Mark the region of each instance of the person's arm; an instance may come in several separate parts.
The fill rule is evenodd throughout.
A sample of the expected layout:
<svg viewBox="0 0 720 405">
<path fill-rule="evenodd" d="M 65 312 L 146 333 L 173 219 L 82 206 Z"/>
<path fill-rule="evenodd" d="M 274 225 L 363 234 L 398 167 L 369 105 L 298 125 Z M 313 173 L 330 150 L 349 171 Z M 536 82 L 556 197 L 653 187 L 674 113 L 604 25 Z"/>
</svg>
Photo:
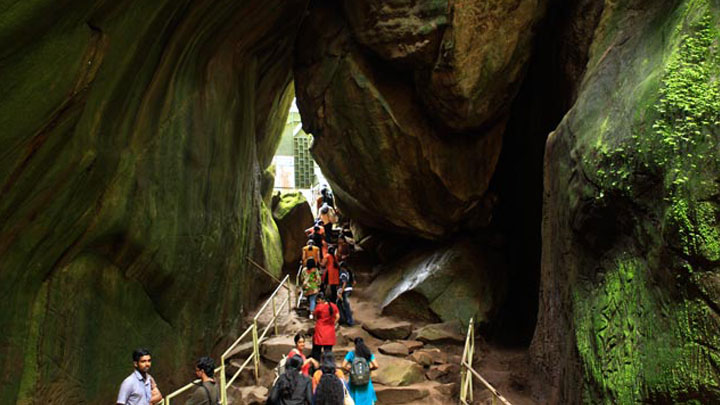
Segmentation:
<svg viewBox="0 0 720 405">
<path fill-rule="evenodd" d="M 154 405 L 162 401 L 163 397 L 160 391 L 157 386 L 156 382 L 152 376 L 150 376 L 151 382 L 151 394 L 150 405 Z"/>
<path fill-rule="evenodd" d="M 377 361 L 376 361 L 373 356 L 373 361 L 372 359 L 369 365 L 370 367 L 370 370 L 375 370 L 379 368 Z"/>
<path fill-rule="evenodd" d="M 330 304 L 334 306 L 335 314 L 335 321 L 333 322 L 337 323 L 338 322 L 340 318 L 340 314 L 338 309 L 336 305 L 334 304 Z"/>
<path fill-rule="evenodd" d="M 131 383 L 126 380 L 127 381 L 123 381 L 119 390 L 118 395 L 116 402 L 117 405 L 125 405 L 127 402 L 129 395 L 131 391 Z"/>
<path fill-rule="evenodd" d="M 341 368 L 349 371 L 350 369 L 350 363 L 345 359 L 343 359 L 343 361 L 341 365 Z"/>
<path fill-rule="evenodd" d="M 205 391 L 202 387 L 197 387 L 191 396 L 185 403 L 185 405 L 193 405 L 202 404 L 206 402 L 207 402 L 207 395 Z"/>
</svg>

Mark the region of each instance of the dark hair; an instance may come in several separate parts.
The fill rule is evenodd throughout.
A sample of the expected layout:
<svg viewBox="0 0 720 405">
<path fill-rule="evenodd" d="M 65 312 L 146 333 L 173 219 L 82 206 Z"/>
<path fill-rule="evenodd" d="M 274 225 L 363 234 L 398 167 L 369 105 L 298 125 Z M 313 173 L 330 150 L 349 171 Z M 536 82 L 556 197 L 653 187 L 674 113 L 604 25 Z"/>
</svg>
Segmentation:
<svg viewBox="0 0 720 405">
<path fill-rule="evenodd" d="M 316 389 L 316 396 L 315 405 L 337 405 L 343 403 L 344 394 L 343 383 L 335 374 L 335 368 L 334 355 L 330 352 L 324 352 L 322 355 L 322 362 L 321 369 L 323 374 Z"/>
<path fill-rule="evenodd" d="M 336 250 L 335 246 L 331 246 L 329 247 L 328 248 L 328 253 L 330 254 L 334 254 Z"/>
<path fill-rule="evenodd" d="M 133 351 L 132 356 L 133 362 L 137 362 L 141 359 L 140 358 L 147 355 L 151 355 L 150 351 L 148 349 L 142 348 L 138 348 Z"/>
<path fill-rule="evenodd" d="M 208 377 L 212 378 L 214 375 L 215 363 L 213 359 L 209 357 L 205 356 L 199 359 L 196 364 L 197 369 L 202 370 Z"/>
<path fill-rule="evenodd" d="M 324 374 L 334 374 L 336 367 L 334 353 L 331 351 L 326 351 L 321 354 L 320 368 Z"/>
<path fill-rule="evenodd" d="M 354 339 L 355 347 L 355 355 L 359 357 L 365 358 L 369 362 L 371 359 L 372 353 L 371 351 L 364 342 L 364 340 L 361 336 Z"/>
<path fill-rule="evenodd" d="M 322 214 L 328 213 L 329 209 L 329 206 L 325 205 L 324 204 L 321 208 L 321 213 L 324 213 Z"/>
<path fill-rule="evenodd" d="M 307 245 L 311 245 L 315 243 L 314 242 L 313 239 L 309 239 L 307 242 Z"/>
<path fill-rule="evenodd" d="M 319 225 L 315 224 L 317 225 L 314 225 L 313 230 L 315 231 L 319 231 L 320 228 Z"/>
<path fill-rule="evenodd" d="M 304 335 L 300 333 L 299 333 L 294 336 L 294 344 L 295 342 L 296 346 L 300 339 L 304 339 Z"/>
<path fill-rule="evenodd" d="M 342 268 L 346 268 L 347 266 L 346 262 L 344 261 L 340 261 L 339 263 L 339 267 Z"/>
<path fill-rule="evenodd" d="M 300 356 L 295 355 L 286 360 L 285 371 L 279 378 L 277 383 L 281 398 L 287 399 L 291 398 L 300 375 L 299 369 L 303 362 Z"/>
<path fill-rule="evenodd" d="M 324 292 L 323 293 L 322 291 L 317 294 L 316 300 L 322 300 L 328 302 L 328 306 L 330 315 L 333 316 L 334 316 L 334 311 L 332 306 L 326 299 Z"/>
</svg>

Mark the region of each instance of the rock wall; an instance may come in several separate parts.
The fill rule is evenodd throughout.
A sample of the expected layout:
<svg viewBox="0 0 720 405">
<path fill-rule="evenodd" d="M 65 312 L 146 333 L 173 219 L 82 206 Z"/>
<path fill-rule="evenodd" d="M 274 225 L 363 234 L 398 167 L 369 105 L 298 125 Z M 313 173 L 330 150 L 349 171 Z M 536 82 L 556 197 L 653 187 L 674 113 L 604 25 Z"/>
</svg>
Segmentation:
<svg viewBox="0 0 720 405">
<path fill-rule="evenodd" d="M 534 27 L 545 11 L 546 1 L 529 0 L 484 2 L 482 6 L 470 1 L 450 2 L 418 0 L 390 4 L 380 1 L 358 2 L 315 1 L 299 35 L 295 65 L 295 74 L 298 102 L 305 130 L 315 136 L 311 151 L 328 178 L 344 212 L 368 226 L 433 239 L 446 237 L 455 232 L 488 223 L 494 198 L 486 192 L 498 158 L 511 101 L 517 92 L 530 58 Z"/>
<path fill-rule="evenodd" d="M 576 103 L 550 138 L 546 147 L 542 273 L 538 324 L 531 348 L 535 362 L 553 381 L 552 403 L 715 403 L 720 401 L 718 364 L 720 294 L 718 272 L 720 226 L 719 171 L 720 101 L 719 74 L 720 2 L 687 0 L 671 2 L 607 2 L 591 48 L 591 59 Z"/>
<path fill-rule="evenodd" d="M 293 92 L 290 87 L 293 38 L 308 1 L 257 2 L 167 1 L 129 1 L 71 2 L 44 1 L 17 2 L 3 9 L 0 24 L 0 145 L 0 292 L 5 310 L 0 311 L 0 403 L 77 404 L 106 402 L 116 394 L 119 383 L 131 370 L 130 353 L 137 346 L 149 347 L 154 353 L 154 374 L 165 393 L 187 381 L 195 356 L 216 352 L 225 337 L 239 332 L 243 312 L 269 284 L 246 264 L 247 255 L 279 272 L 282 258 L 277 230 L 260 196 L 260 179 L 275 150 Z"/>
</svg>

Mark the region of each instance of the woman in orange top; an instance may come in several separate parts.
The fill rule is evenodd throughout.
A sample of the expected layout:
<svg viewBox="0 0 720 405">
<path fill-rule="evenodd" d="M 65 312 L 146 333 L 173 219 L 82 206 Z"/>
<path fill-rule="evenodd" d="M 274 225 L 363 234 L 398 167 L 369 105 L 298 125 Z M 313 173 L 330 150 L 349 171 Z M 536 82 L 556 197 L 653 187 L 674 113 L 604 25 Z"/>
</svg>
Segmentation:
<svg viewBox="0 0 720 405">
<path fill-rule="evenodd" d="M 323 285 L 329 285 L 330 289 L 329 302 L 335 303 L 337 300 L 337 291 L 340 284 L 339 275 L 339 269 L 338 262 L 335 256 L 335 247 L 330 246 L 328 250 L 328 254 L 323 258 L 322 264 L 326 269 L 323 274 L 322 281 Z"/>
<path fill-rule="evenodd" d="M 307 261 L 310 257 L 315 260 L 315 266 L 318 266 L 320 263 L 320 248 L 315 246 L 313 240 L 311 239 L 307 241 L 307 246 L 303 247 L 302 262 L 303 266 L 307 266 Z"/>
<path fill-rule="evenodd" d="M 313 393 L 315 393 L 319 383 L 320 383 L 322 377 L 325 373 L 330 374 L 334 374 L 340 381 L 344 383 L 345 376 L 343 372 L 340 368 L 336 368 L 335 360 L 333 352 L 323 352 L 321 360 L 321 368 L 315 371 L 312 378 L 312 385 Z"/>
</svg>

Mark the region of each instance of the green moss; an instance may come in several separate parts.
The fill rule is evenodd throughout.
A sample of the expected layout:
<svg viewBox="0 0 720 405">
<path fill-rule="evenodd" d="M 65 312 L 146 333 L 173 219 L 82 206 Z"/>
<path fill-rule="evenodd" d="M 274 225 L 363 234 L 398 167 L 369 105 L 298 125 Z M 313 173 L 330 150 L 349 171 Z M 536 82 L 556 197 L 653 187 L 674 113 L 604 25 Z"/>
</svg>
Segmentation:
<svg viewBox="0 0 720 405">
<path fill-rule="evenodd" d="M 299 191 L 298 192 L 288 193 L 282 193 L 280 200 L 274 210 L 273 214 L 275 218 L 279 219 L 283 218 L 296 206 L 300 204 L 307 203 L 305 196 Z"/>
<path fill-rule="evenodd" d="M 270 211 L 263 202 L 261 205 L 261 220 L 262 232 L 261 239 L 264 251 L 266 269 L 278 277 L 281 273 L 283 262 L 283 257 L 282 242 L 280 236 L 279 231 Z"/>
<path fill-rule="evenodd" d="M 714 299 L 718 293 L 706 289 L 706 274 L 714 274 L 714 265 L 720 258 L 720 210 L 714 196 L 718 195 L 717 174 L 720 170 L 718 148 L 720 120 L 720 63 L 716 5 L 706 0 L 691 0 L 666 17 L 675 27 L 660 48 L 663 58 L 641 59 L 617 81 L 622 84 L 611 99 L 620 106 L 609 115 L 592 116 L 579 133 L 592 133 L 585 141 L 583 164 L 595 188 L 591 190 L 597 203 L 612 204 L 619 195 L 642 209 L 622 214 L 639 223 L 642 234 L 631 233 L 639 246 L 635 252 L 627 244 L 622 252 L 608 251 L 600 264 L 602 270 L 594 283 L 583 283 L 573 294 L 577 346 L 585 373 L 585 402 L 624 403 L 651 402 L 692 403 L 695 399 L 720 398 L 720 379 L 717 374 L 720 324 L 710 305 L 697 294 Z M 638 83 L 634 88 L 624 88 L 630 78 Z M 633 109 L 630 120 L 623 110 Z M 673 284 L 663 284 L 668 278 Z"/>
</svg>

